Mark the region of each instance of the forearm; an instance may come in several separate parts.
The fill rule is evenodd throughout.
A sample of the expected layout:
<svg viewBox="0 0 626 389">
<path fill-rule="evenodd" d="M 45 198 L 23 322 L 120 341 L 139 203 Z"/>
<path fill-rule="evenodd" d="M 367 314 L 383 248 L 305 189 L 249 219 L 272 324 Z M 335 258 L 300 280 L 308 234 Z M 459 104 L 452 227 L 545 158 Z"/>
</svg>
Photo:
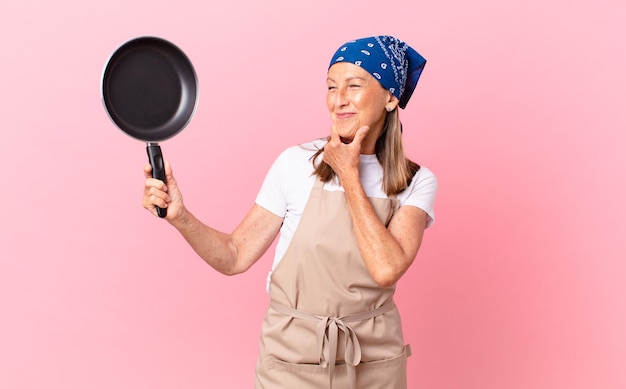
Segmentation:
<svg viewBox="0 0 626 389">
<path fill-rule="evenodd" d="M 233 275 L 244 271 L 237 268 L 237 249 L 230 234 L 223 233 L 204 224 L 186 209 L 183 209 L 180 216 L 170 222 L 179 232 L 197 254 L 209 265 L 219 272 L 228 275 Z"/>
<path fill-rule="evenodd" d="M 378 216 L 367 196 L 357 176 L 344 177 L 342 182 L 346 195 L 347 204 L 351 215 L 357 242 L 365 264 L 373 279 L 381 286 L 388 286 L 394 284 L 403 274 L 412 260 L 405 252 L 400 244 L 383 223 Z"/>
</svg>

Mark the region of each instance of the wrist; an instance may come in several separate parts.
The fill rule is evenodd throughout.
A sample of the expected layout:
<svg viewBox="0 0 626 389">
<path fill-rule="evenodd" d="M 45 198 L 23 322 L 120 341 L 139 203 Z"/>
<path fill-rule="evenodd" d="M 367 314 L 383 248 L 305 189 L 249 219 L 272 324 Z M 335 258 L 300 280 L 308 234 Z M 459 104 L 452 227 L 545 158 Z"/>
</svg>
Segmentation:
<svg viewBox="0 0 626 389">
<path fill-rule="evenodd" d="M 189 228 L 192 224 L 193 219 L 193 215 L 183 206 L 176 214 L 172 214 L 167 220 L 172 226 L 179 230 L 183 230 Z M 169 212 L 167 216 L 170 216 Z"/>
<path fill-rule="evenodd" d="M 361 186 L 359 172 L 357 168 L 345 171 L 339 176 L 340 182 L 345 191 L 347 189 Z"/>
</svg>

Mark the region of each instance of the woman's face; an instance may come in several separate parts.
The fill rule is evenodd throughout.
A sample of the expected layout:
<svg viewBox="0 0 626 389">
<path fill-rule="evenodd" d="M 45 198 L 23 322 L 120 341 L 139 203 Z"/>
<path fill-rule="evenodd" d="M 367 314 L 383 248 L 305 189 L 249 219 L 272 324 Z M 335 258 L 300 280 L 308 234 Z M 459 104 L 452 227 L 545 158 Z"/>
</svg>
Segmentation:
<svg viewBox="0 0 626 389">
<path fill-rule="evenodd" d="M 326 100 L 331 119 L 339 135 L 345 143 L 351 142 L 355 136 L 356 130 L 363 126 L 369 126 L 370 130 L 362 145 L 362 153 L 373 154 L 376 141 L 382 129 L 385 122 L 387 107 L 394 108 L 398 105 L 398 100 L 365 70 L 358 66 L 347 62 L 339 62 L 330 67 L 327 80 L 328 90 Z"/>
</svg>

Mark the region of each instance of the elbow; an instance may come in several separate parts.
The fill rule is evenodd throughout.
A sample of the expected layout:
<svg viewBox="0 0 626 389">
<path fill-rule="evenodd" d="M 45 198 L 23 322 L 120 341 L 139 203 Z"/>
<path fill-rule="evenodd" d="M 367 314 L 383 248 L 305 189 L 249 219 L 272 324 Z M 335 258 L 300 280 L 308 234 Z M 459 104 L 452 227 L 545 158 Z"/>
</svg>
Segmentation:
<svg viewBox="0 0 626 389">
<path fill-rule="evenodd" d="M 248 268 L 243 268 L 240 266 L 233 265 L 231 266 L 219 269 L 216 268 L 216 270 L 224 275 L 229 276 L 235 276 L 244 273 L 247 269 Z"/>
<path fill-rule="evenodd" d="M 378 286 L 383 288 L 392 287 L 398 281 L 402 274 L 398 274 L 398 273 L 394 271 L 389 270 L 387 271 L 379 271 L 372 275 L 373 279 Z"/>
<path fill-rule="evenodd" d="M 226 276 L 233 276 L 238 275 L 246 271 L 247 269 L 240 266 L 235 262 L 223 260 L 215 260 L 214 258 L 208 259 L 204 257 L 201 257 L 204 261 L 206 263 L 210 266 L 216 271 Z"/>
<path fill-rule="evenodd" d="M 224 255 L 220 257 L 216 260 L 211 260 L 205 259 L 205 261 L 221 274 L 228 276 L 233 276 L 238 275 L 245 272 L 251 266 L 247 266 L 243 265 L 247 262 L 241 260 L 239 251 L 237 247 L 231 239 L 228 244 L 229 249 Z"/>
<path fill-rule="evenodd" d="M 230 277 L 231 276 L 235 276 L 243 273 L 248 269 L 246 269 L 231 268 L 224 271 L 221 271 L 222 274 Z"/>
<path fill-rule="evenodd" d="M 378 287 L 385 288 L 392 287 L 395 283 L 397 281 L 391 281 L 386 279 L 384 280 L 375 280 L 375 281 L 378 286 Z"/>
<path fill-rule="evenodd" d="M 220 273 L 226 276 L 234 276 L 240 274 L 241 272 L 230 269 L 225 269 L 227 270 L 218 270 Z"/>
<path fill-rule="evenodd" d="M 390 264 L 380 265 L 374 268 L 370 268 L 370 273 L 373 279 L 378 286 L 385 288 L 394 286 L 398 281 L 404 274 L 408 269 L 412 262 L 413 261 L 401 261 Z"/>
</svg>

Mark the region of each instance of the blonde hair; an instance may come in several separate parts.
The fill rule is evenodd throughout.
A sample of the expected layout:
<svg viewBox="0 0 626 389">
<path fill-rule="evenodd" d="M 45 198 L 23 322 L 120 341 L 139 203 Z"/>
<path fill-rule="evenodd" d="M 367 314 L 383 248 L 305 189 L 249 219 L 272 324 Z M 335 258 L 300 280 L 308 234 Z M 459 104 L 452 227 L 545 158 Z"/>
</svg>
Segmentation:
<svg viewBox="0 0 626 389">
<path fill-rule="evenodd" d="M 405 155 L 402 140 L 402 125 L 399 119 L 398 107 L 387 114 L 384 126 L 375 146 L 375 153 L 383 169 L 383 189 L 388 196 L 397 195 L 406 189 L 410 184 L 415 174 L 421 168 L 418 164 L 408 159 Z M 330 166 L 324 160 L 317 161 L 318 157 L 323 153 L 324 148 L 320 148 L 310 159 L 315 169 L 313 174 L 317 175 L 322 182 L 328 182 L 335 178 L 336 174 Z"/>
</svg>

